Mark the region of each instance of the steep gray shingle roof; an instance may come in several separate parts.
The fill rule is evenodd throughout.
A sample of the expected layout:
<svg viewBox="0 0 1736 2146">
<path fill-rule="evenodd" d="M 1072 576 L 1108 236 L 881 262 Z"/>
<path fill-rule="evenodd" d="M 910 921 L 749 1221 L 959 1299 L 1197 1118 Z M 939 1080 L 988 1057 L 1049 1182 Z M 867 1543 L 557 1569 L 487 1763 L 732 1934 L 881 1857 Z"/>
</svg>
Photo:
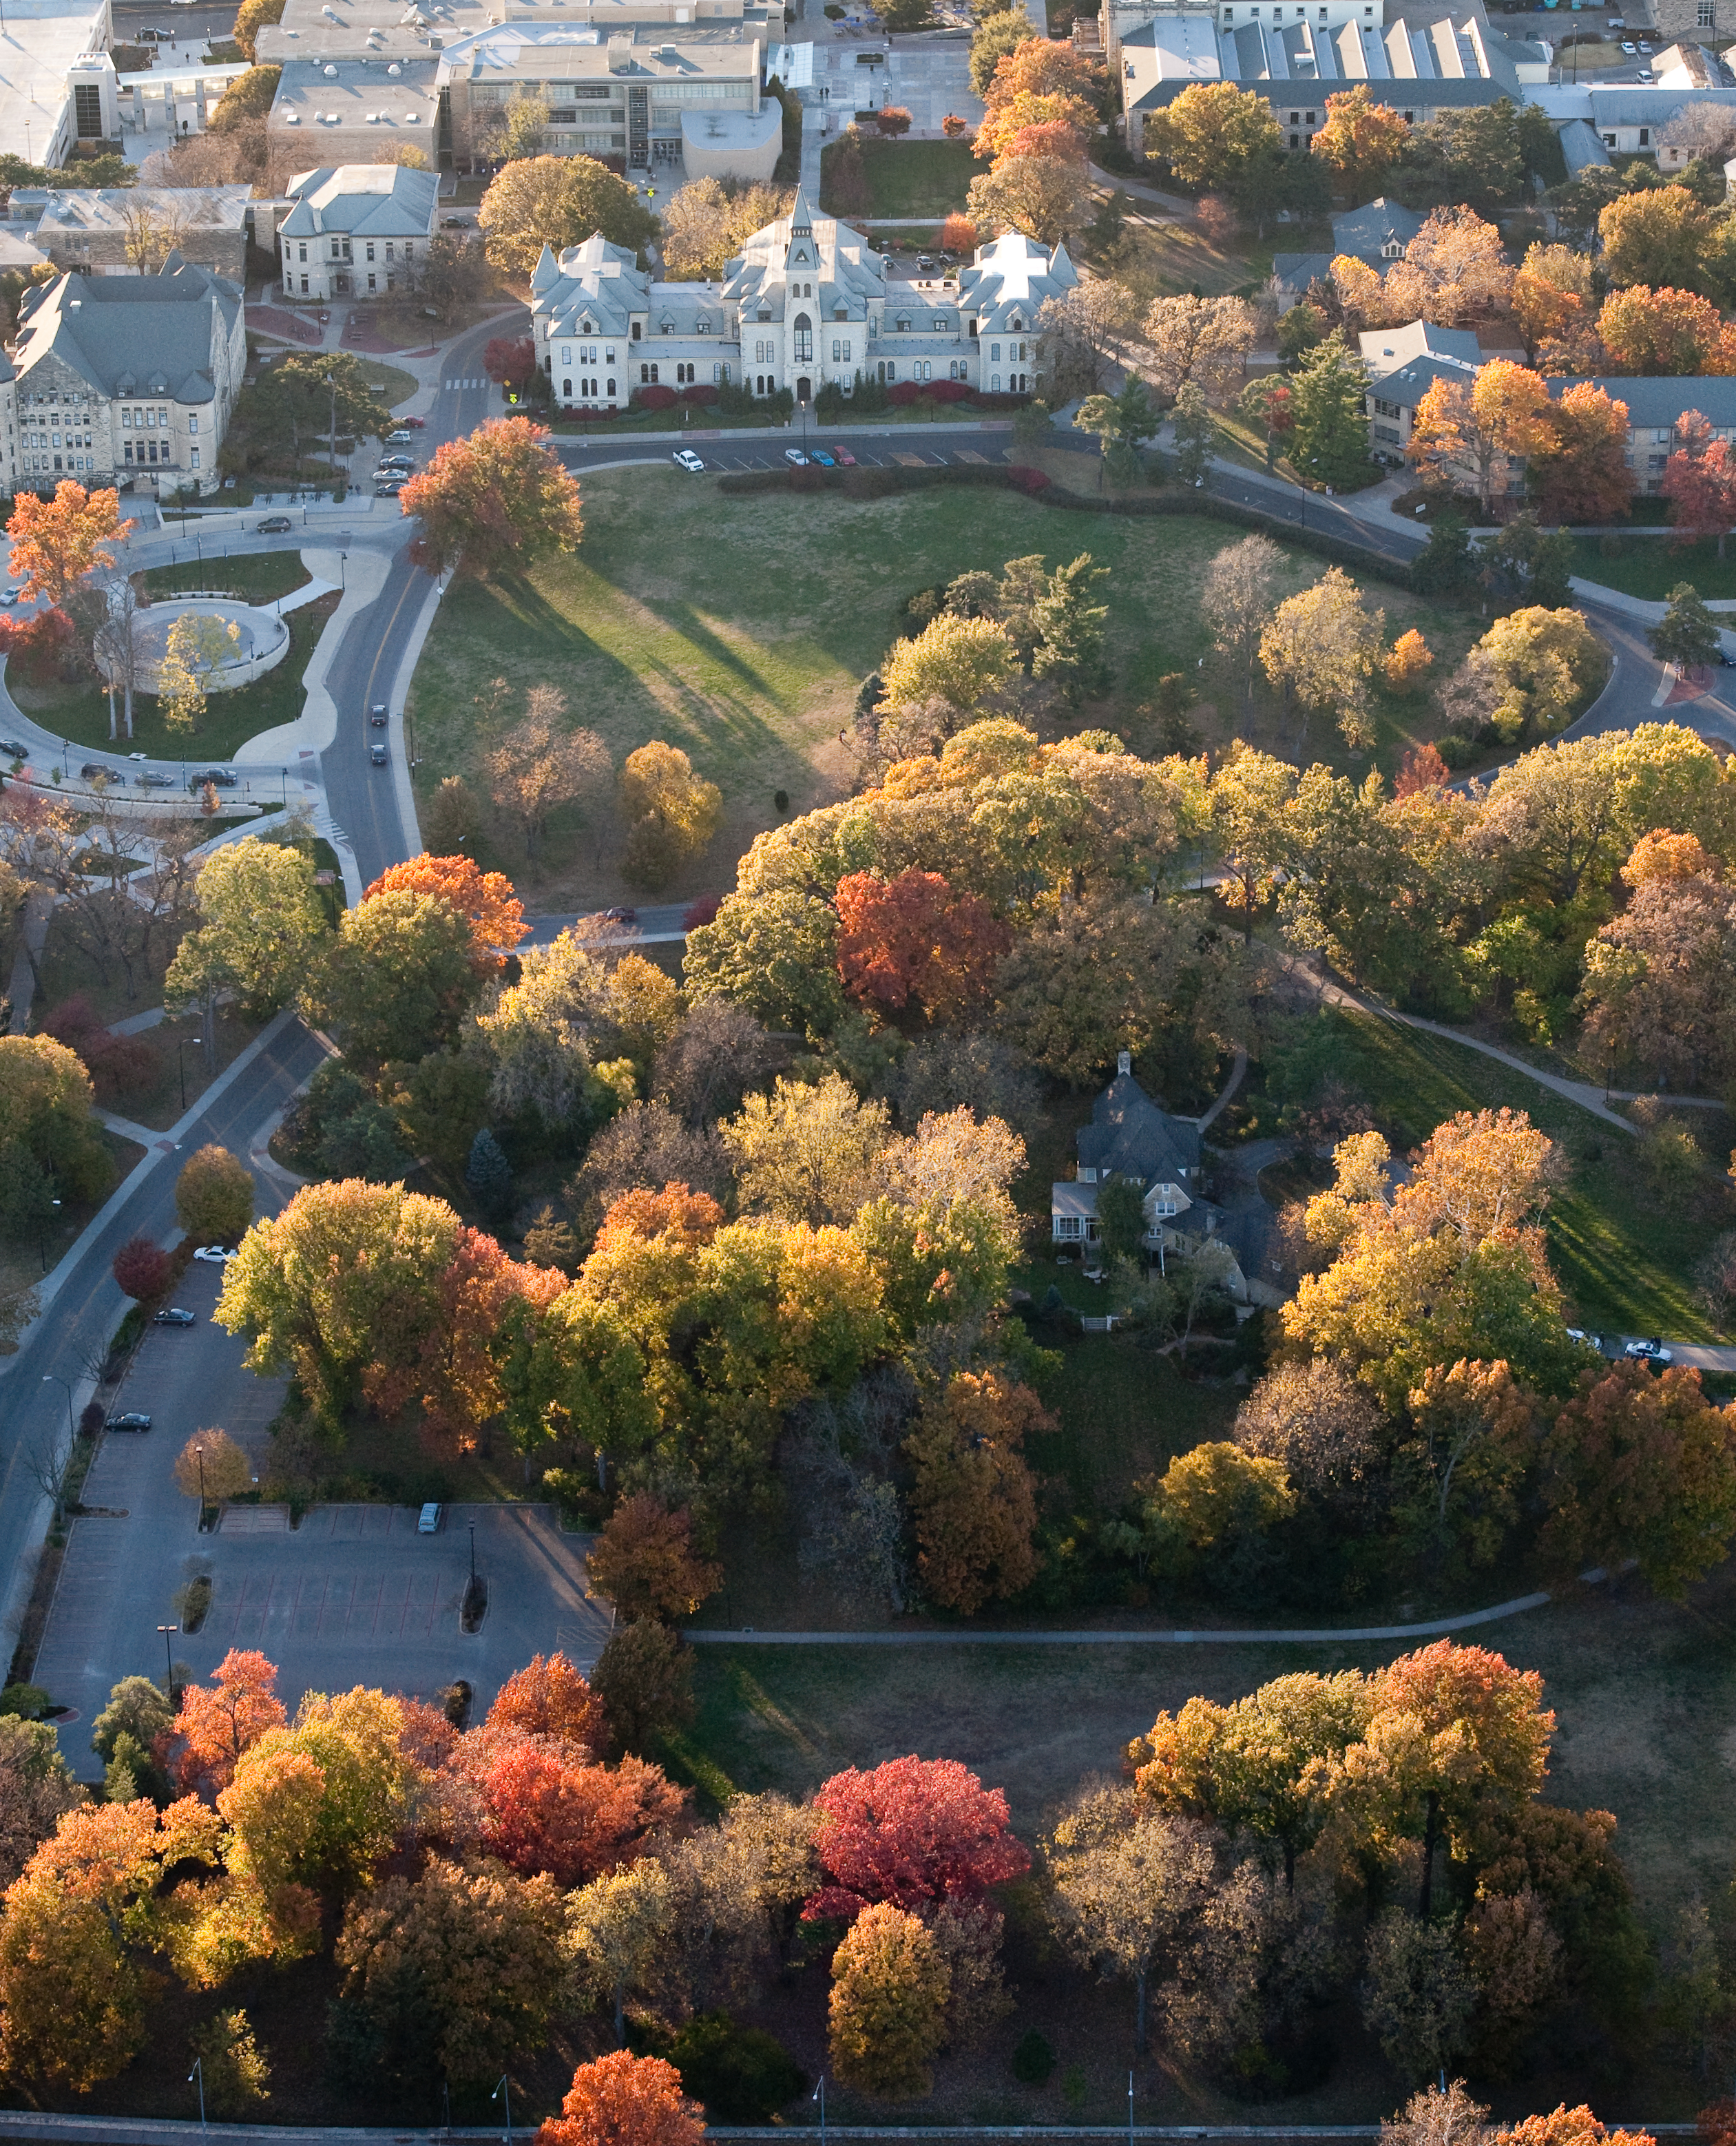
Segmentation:
<svg viewBox="0 0 1736 2146">
<path fill-rule="evenodd" d="M 1080 1165 L 1136 1179 L 1147 1188 L 1155 1181 L 1181 1181 L 1183 1173 L 1199 1168 L 1202 1145 L 1197 1125 L 1169 1115 L 1145 1092 L 1130 1072 L 1120 1072 L 1094 1104 L 1091 1124 L 1080 1129 L 1075 1138 Z"/>
<path fill-rule="evenodd" d="M 154 277 L 63 275 L 22 312 L 16 358 L 21 378 L 52 351 L 104 397 L 152 394 L 195 405 L 212 399 L 212 307 L 217 308 L 227 338 L 242 306 L 236 285 L 172 254 L 162 273 Z"/>
</svg>

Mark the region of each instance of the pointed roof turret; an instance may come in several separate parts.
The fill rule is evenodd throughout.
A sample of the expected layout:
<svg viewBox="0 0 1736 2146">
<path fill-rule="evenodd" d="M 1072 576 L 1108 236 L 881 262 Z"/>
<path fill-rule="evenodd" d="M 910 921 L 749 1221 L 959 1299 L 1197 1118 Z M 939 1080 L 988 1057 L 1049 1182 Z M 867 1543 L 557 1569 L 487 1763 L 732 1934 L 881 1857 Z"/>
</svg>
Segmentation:
<svg viewBox="0 0 1736 2146">
<path fill-rule="evenodd" d="M 818 264 L 818 251 L 815 241 L 812 214 L 806 199 L 805 189 L 799 182 L 790 214 L 791 237 L 786 255 L 786 272 L 813 271 Z"/>
<path fill-rule="evenodd" d="M 555 256 L 550 245 L 545 242 L 531 279 L 531 292 L 539 295 L 551 288 L 559 279 L 559 272 Z"/>
</svg>

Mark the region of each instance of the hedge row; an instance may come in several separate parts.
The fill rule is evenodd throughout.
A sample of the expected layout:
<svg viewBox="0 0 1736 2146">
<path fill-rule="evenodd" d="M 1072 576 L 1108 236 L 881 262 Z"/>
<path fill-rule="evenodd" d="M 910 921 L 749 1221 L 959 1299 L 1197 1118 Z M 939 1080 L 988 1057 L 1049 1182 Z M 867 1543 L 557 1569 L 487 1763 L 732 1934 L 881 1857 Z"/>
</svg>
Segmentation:
<svg viewBox="0 0 1736 2146">
<path fill-rule="evenodd" d="M 1285 543 L 1408 591 L 1413 586 L 1409 564 L 1326 532 L 1298 527 L 1287 518 L 1189 488 L 1138 497 L 1100 497 L 1058 486 L 1040 471 L 1017 466 L 947 466 L 916 467 L 888 467 L 831 468 L 817 466 L 728 473 L 719 480 L 719 491 L 729 496 L 747 496 L 776 492 L 809 493 L 835 491 L 853 498 L 874 498 L 925 489 L 970 487 L 1018 490 L 1048 506 L 1079 512 L 1135 517 L 1196 517 L 1233 527 L 1280 534 Z"/>
</svg>

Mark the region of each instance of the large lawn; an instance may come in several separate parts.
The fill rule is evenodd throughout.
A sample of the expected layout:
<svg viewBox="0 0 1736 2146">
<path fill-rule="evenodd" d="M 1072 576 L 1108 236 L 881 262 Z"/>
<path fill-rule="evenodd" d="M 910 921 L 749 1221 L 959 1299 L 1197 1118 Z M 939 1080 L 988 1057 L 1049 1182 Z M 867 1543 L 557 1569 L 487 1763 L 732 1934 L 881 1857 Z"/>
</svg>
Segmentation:
<svg viewBox="0 0 1736 2146">
<path fill-rule="evenodd" d="M 1699 1196 L 1662 1195 L 1646 1176 L 1638 1142 L 1527 1077 L 1457 1043 L 1359 1012 L 1334 1011 L 1320 1016 L 1333 1030 L 1332 1067 L 1350 1093 L 1364 1100 L 1398 1153 L 1421 1142 L 1443 1120 L 1460 1110 L 1508 1106 L 1524 1110 L 1565 1150 L 1571 1175 L 1553 1200 L 1546 1221 L 1550 1259 L 1580 1322 L 1595 1330 L 1664 1334 L 1689 1341 L 1725 1339 L 1694 1293 L 1694 1269 L 1714 1238 L 1732 1225 L 1729 1195 L 1719 1171 L 1724 1121 L 1696 1112 L 1695 1128 L 1710 1158 Z"/>
<path fill-rule="evenodd" d="M 1108 699 L 1080 710 L 1080 722 L 1119 728 L 1135 746 L 1150 742 L 1142 710 L 1165 673 L 1186 672 L 1225 698 L 1199 719 L 1209 741 L 1240 731 L 1260 744 L 1364 771 L 1324 724 L 1306 737 L 1263 695 L 1250 706 L 1212 668 L 1197 597 L 1207 562 L 1239 532 L 1208 522 L 1062 513 L 1005 492 L 937 491 L 866 502 L 831 493 L 723 497 L 709 480 L 642 468 L 586 477 L 582 546 L 521 580 L 456 582 L 441 606 L 413 691 L 425 796 L 447 773 L 482 779 L 480 697 L 504 679 L 503 719 L 511 720 L 530 686 L 547 681 L 566 691 L 571 721 L 598 730 L 618 758 L 653 736 L 681 746 L 726 795 L 723 831 L 676 896 L 729 885 L 736 856 L 779 816 L 777 791 L 797 813 L 832 797 L 848 771 L 841 741 L 862 680 L 884 660 L 909 595 L 971 568 L 999 569 L 1009 558 L 1040 551 L 1053 566 L 1087 551 L 1105 568 L 1115 682 Z M 594 831 L 556 819 L 536 871 L 503 836 L 492 861 L 519 874 L 546 906 L 617 896 L 616 832 L 605 813 Z M 1469 643 L 1476 621 L 1371 584 L 1370 601 L 1385 609 L 1389 632 L 1419 622 L 1448 664 Z M 1389 769 L 1415 737 L 1429 735 L 1427 701 L 1390 702 L 1380 696 L 1377 763 Z M 1318 561 L 1292 554 L 1284 593 L 1318 576 Z M 1090 483 L 1090 462 L 1067 455 L 1070 482 Z"/>
<path fill-rule="evenodd" d="M 988 171 L 988 164 L 974 158 L 966 142 L 946 141 L 889 142 L 866 139 L 861 148 L 871 200 L 866 214 L 873 218 L 943 217 L 952 211 L 964 211 L 971 180 Z M 825 162 L 836 154 L 836 144 L 822 152 L 822 204 L 828 198 Z"/>
</svg>

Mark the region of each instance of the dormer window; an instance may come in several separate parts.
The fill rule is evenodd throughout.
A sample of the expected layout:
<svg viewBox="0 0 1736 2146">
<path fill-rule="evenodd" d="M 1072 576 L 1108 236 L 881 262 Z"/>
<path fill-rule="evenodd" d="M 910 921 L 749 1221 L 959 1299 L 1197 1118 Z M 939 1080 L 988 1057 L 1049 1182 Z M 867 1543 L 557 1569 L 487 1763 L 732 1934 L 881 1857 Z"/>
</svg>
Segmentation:
<svg viewBox="0 0 1736 2146">
<path fill-rule="evenodd" d="M 711 332 L 711 324 L 708 317 L 701 316 L 696 324 L 696 332 L 702 336 Z"/>
<path fill-rule="evenodd" d="M 671 319 L 666 318 L 660 324 L 660 332 L 666 336 L 672 335 L 675 332 L 675 324 Z"/>
<path fill-rule="evenodd" d="M 900 332 L 908 332 L 911 325 L 909 317 L 900 316 L 895 319 L 895 331 Z"/>
<path fill-rule="evenodd" d="M 849 317 L 847 307 L 841 303 L 835 307 L 835 320 L 841 322 L 846 321 Z"/>
</svg>

